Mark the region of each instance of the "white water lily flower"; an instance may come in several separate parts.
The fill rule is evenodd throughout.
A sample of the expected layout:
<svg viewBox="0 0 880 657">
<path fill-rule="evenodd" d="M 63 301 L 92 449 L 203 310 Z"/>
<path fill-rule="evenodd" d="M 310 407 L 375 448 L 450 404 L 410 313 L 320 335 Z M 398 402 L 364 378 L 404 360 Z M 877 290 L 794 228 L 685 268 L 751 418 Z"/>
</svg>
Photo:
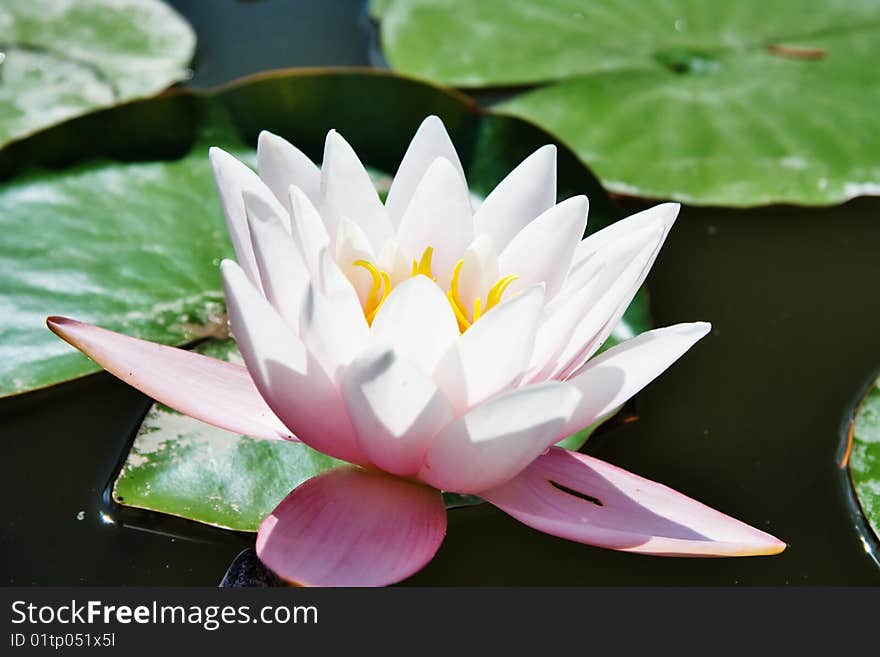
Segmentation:
<svg viewBox="0 0 880 657">
<path fill-rule="evenodd" d="M 147 343 L 64 318 L 49 318 L 50 327 L 110 371 L 164 404 L 221 428 L 263 438 L 297 439 L 318 450 L 353 464 L 319 476 L 296 488 L 261 525 L 256 545 L 261 559 L 284 579 L 307 584 L 379 585 L 399 581 L 420 569 L 435 554 L 447 529 L 441 490 L 479 495 L 524 523 L 548 533 L 589 544 L 648 554 L 722 556 L 778 553 L 785 547 L 779 540 L 664 487 L 587 456 L 552 447 L 556 442 L 610 414 L 646 385 L 710 330 L 707 323 L 682 324 L 643 333 L 592 359 L 618 323 L 647 274 L 678 213 L 678 204 L 663 204 L 620 221 L 582 240 L 589 206 L 583 195 L 556 203 L 556 150 L 545 145 L 524 161 L 474 211 L 461 163 L 440 119 L 429 116 L 413 138 L 383 204 L 355 152 L 335 130 L 328 134 L 321 169 L 283 138 L 264 132 L 259 138 L 257 174 L 224 151 L 211 149 L 212 161 L 238 263 L 225 261 L 222 267 L 230 324 L 247 367 L 220 362 L 194 353 Z"/>
</svg>

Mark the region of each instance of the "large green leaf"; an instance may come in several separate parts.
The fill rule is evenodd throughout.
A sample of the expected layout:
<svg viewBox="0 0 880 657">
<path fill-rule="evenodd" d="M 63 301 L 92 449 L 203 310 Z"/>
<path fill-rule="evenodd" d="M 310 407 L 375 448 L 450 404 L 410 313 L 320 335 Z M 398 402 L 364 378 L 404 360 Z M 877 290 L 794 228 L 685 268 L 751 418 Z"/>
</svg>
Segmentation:
<svg viewBox="0 0 880 657">
<path fill-rule="evenodd" d="M 880 191 L 880 68 L 866 64 L 880 58 L 880 4 L 873 0 L 849 0 L 833 3 L 816 0 L 705 2 L 697 0 L 599 0 L 587 3 L 573 0 L 484 0 L 388 0 L 372 7 L 382 21 L 382 41 L 387 60 L 397 70 L 464 87 L 551 83 L 502 103 L 498 110 L 536 122 L 572 147 L 612 191 L 623 194 L 677 199 L 688 203 L 746 206 L 778 202 L 822 205 Z"/>
<path fill-rule="evenodd" d="M 0 188 L 0 230 L 5 235 L 0 246 L 0 286 L 3 290 L 0 330 L 0 396 L 21 392 L 87 374 L 98 367 L 44 329 L 47 315 L 69 315 L 144 339 L 178 345 L 226 328 L 218 267 L 219 259 L 232 253 L 213 183 L 204 145 L 197 147 L 180 160 L 121 164 L 107 161 L 84 163 L 63 171 L 34 173 L 20 178 Z"/>
<path fill-rule="evenodd" d="M 151 95 L 186 77 L 195 46 L 195 36 L 191 28 L 175 11 L 158 0 L 0 0 L 0 52 L 7 54 L 0 71 L 0 145 L 91 109 L 138 97 Z"/>
<path fill-rule="evenodd" d="M 880 379 L 878 377 L 859 406 L 851 427 L 851 443 L 849 455 L 849 469 L 856 494 L 864 514 L 876 535 L 880 538 Z"/>
</svg>

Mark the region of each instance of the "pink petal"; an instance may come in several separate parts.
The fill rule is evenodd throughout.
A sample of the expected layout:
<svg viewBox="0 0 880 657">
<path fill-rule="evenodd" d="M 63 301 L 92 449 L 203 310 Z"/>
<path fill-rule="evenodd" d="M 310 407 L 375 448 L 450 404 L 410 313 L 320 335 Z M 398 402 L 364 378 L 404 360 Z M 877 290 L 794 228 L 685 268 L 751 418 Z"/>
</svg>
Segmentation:
<svg viewBox="0 0 880 657">
<path fill-rule="evenodd" d="M 262 523 L 256 542 L 256 550 L 261 560 L 279 576 L 293 583 L 309 586 L 382 586 L 398 582 L 417 572 L 431 560 L 442 542 L 446 531 L 446 512 L 439 491 L 378 472 L 343 467 L 310 479 L 290 493 Z"/>
<path fill-rule="evenodd" d="M 592 457 L 553 447 L 548 453 L 538 458 L 516 478 L 493 490 L 481 493 L 482 497 L 523 523 L 548 534 L 591 545 L 632 552 L 666 556 L 744 556 L 777 554 L 786 548 L 785 543 L 768 534 L 714 510 L 663 485 L 640 477 Z"/>
<path fill-rule="evenodd" d="M 109 372 L 156 400 L 184 414 L 235 433 L 262 438 L 295 440 L 292 434 L 270 409 L 259 393 L 246 369 L 241 366 L 207 357 L 199 354 L 134 338 L 64 317 L 49 317 L 46 324 L 57 335 L 84 353 Z"/>
</svg>

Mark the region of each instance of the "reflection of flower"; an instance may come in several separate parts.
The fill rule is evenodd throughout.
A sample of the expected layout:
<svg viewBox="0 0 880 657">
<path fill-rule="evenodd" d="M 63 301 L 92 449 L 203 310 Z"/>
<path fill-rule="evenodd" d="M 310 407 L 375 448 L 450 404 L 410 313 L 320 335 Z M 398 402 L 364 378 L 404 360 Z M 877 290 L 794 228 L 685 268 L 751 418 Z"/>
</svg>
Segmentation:
<svg viewBox="0 0 880 657">
<path fill-rule="evenodd" d="M 441 122 L 430 116 L 413 139 L 383 205 L 353 149 L 335 131 L 328 134 L 321 171 L 289 142 L 263 132 L 258 149 L 259 176 L 218 148 L 210 153 L 238 263 L 226 261 L 222 266 L 230 323 L 247 368 L 127 337 L 67 319 L 49 318 L 50 328 L 124 380 L 158 400 L 196 418 L 242 434 L 298 440 L 351 464 L 316 477 L 296 488 L 261 525 L 256 545 L 262 561 L 284 578 L 305 584 L 383 585 L 407 577 L 429 562 L 445 535 L 446 517 L 440 490 L 477 494 L 531 527 L 583 543 L 648 554 L 728 556 L 778 553 L 782 542 L 673 491 L 585 455 L 553 447 L 557 441 L 611 413 L 665 369 L 710 329 L 706 323 L 683 324 L 644 333 L 591 359 L 611 333 L 646 276 L 678 212 L 677 204 L 661 205 L 621 221 L 579 242 L 586 224 L 587 200 L 582 195 L 556 204 L 555 148 L 546 145 L 525 160 L 473 211 L 461 164 Z"/>
</svg>

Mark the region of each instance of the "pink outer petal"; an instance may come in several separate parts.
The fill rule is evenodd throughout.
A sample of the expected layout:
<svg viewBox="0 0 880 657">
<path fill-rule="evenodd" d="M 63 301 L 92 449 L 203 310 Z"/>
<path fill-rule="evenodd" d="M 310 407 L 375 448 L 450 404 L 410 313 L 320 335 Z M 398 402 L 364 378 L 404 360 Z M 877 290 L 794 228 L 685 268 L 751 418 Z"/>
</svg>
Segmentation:
<svg viewBox="0 0 880 657">
<path fill-rule="evenodd" d="M 437 490 L 374 471 L 367 471 L 352 467 L 342 467 L 312 478 L 291 492 L 261 524 L 256 543 L 256 550 L 263 563 L 284 579 L 304 586 L 383 586 L 403 580 L 421 569 L 433 558 L 446 533 L 446 513 L 441 494 Z"/>
<path fill-rule="evenodd" d="M 772 536 L 712 509 L 661 484 L 645 479 L 597 459 L 553 447 L 548 453 L 538 458 L 516 478 L 492 490 L 481 493 L 482 497 L 526 525 L 552 535 L 591 545 L 632 552 L 665 556 L 748 556 L 777 554 L 785 549 L 786 544 Z M 560 489 L 551 482 L 596 500 L 591 501 Z"/>
<path fill-rule="evenodd" d="M 46 324 L 57 335 L 84 353 L 112 374 L 156 400 L 182 413 L 232 432 L 262 438 L 295 440 L 294 436 L 274 414 L 259 393 L 245 367 L 207 357 L 199 354 L 134 338 L 64 317 L 49 317 Z"/>
</svg>

